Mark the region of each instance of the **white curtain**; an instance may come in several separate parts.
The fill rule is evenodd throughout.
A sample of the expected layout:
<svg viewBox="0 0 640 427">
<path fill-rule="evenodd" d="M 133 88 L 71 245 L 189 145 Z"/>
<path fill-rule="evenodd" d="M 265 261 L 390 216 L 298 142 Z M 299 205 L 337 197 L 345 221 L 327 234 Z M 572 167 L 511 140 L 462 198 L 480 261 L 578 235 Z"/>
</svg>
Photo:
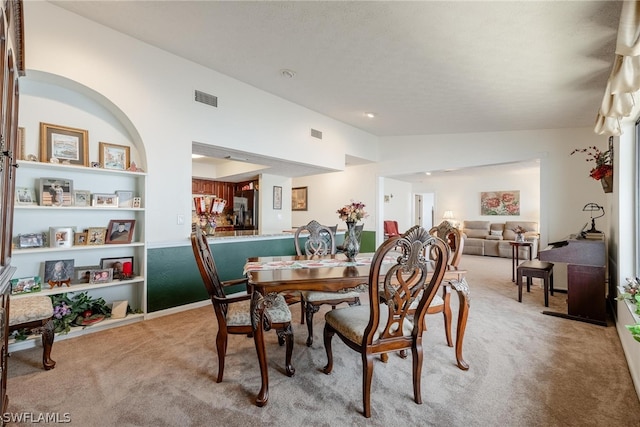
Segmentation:
<svg viewBox="0 0 640 427">
<path fill-rule="evenodd" d="M 616 55 L 610 76 L 608 80 L 603 99 L 596 120 L 594 131 L 598 134 L 603 134 L 619 136 L 621 134 L 620 123 L 621 119 L 630 115 L 635 104 L 635 94 L 640 88 L 640 5 L 638 1 L 625 1 L 622 6 L 616 46 Z"/>
</svg>

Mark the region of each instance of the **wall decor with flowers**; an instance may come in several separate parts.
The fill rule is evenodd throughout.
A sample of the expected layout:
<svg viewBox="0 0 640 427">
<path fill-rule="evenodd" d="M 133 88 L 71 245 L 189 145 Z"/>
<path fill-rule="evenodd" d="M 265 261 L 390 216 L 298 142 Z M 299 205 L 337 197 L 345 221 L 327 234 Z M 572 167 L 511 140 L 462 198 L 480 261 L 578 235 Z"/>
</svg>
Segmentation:
<svg viewBox="0 0 640 427">
<path fill-rule="evenodd" d="M 520 190 L 514 190 L 512 191 L 503 191 L 481 192 L 481 215 L 520 215 Z"/>
<path fill-rule="evenodd" d="M 609 137 L 609 147 L 606 151 L 602 151 L 595 146 L 590 146 L 586 148 L 579 149 L 575 149 L 569 154 L 584 153 L 587 157 L 586 162 L 593 162 L 594 164 L 589 173 L 589 175 L 592 179 L 600 181 L 605 193 L 611 193 L 613 190 L 613 157 L 614 153 L 613 148 L 613 137 Z"/>
</svg>

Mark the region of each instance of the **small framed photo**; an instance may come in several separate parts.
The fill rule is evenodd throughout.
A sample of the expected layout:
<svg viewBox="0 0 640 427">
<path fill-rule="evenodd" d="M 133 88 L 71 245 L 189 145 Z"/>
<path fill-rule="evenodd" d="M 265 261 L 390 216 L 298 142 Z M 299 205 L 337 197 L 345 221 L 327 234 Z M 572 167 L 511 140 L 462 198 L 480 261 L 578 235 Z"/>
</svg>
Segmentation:
<svg viewBox="0 0 640 427">
<path fill-rule="evenodd" d="M 110 220 L 107 233 L 106 242 L 108 244 L 122 244 L 131 243 L 133 236 L 134 228 L 136 220 L 127 219 L 129 220 Z"/>
<path fill-rule="evenodd" d="M 133 197 L 133 202 L 132 207 L 135 208 L 141 208 L 141 197 Z"/>
<path fill-rule="evenodd" d="M 17 278 L 11 280 L 11 295 L 38 292 L 41 290 L 41 278 L 38 276 L 33 276 L 31 277 Z"/>
<path fill-rule="evenodd" d="M 34 188 L 25 187 L 16 187 L 15 192 L 16 196 L 15 203 L 18 205 L 36 205 L 37 201 Z"/>
<path fill-rule="evenodd" d="M 307 187 L 298 187 L 296 188 L 292 188 L 292 211 L 307 211 Z"/>
<path fill-rule="evenodd" d="M 90 275 L 89 283 L 93 284 L 102 283 L 107 283 L 113 281 L 113 269 L 109 268 L 107 269 L 91 270 Z"/>
<path fill-rule="evenodd" d="M 20 249 L 27 248 L 34 248 L 43 247 L 45 239 L 43 233 L 32 233 L 28 234 L 20 234 L 18 237 L 18 246 Z"/>
<path fill-rule="evenodd" d="M 61 178 L 40 178 L 40 205 L 45 206 L 72 206 L 73 181 L 72 180 Z"/>
<path fill-rule="evenodd" d="M 74 235 L 74 246 L 78 246 L 87 245 L 87 230 L 80 232 L 75 232 Z"/>
<path fill-rule="evenodd" d="M 66 163 L 84 166 L 89 166 L 88 155 L 88 131 L 86 130 L 68 127 L 45 123 L 40 123 L 40 160 L 47 163 L 54 159 L 61 163 Z"/>
<path fill-rule="evenodd" d="M 133 206 L 133 191 L 128 191 L 120 190 L 115 192 L 118 198 L 118 207 L 121 208 L 132 208 Z"/>
<path fill-rule="evenodd" d="M 74 238 L 74 227 L 49 227 L 50 247 L 63 247 L 67 248 L 73 246 Z"/>
<path fill-rule="evenodd" d="M 93 207 L 97 207 L 118 208 L 118 198 L 116 194 L 104 193 L 97 193 L 92 195 L 92 200 L 91 204 Z"/>
<path fill-rule="evenodd" d="M 86 190 L 74 190 L 73 193 L 73 204 L 76 206 L 91 206 L 91 195 L 90 191 Z"/>
<path fill-rule="evenodd" d="M 26 160 L 25 156 L 26 156 L 25 133 L 25 128 L 23 127 L 18 127 L 17 132 L 17 151 L 15 159 L 18 160 Z"/>
<path fill-rule="evenodd" d="M 74 259 L 69 259 L 67 260 L 57 260 L 45 261 L 44 272 L 44 281 L 50 284 L 70 283 L 74 273 Z"/>
<path fill-rule="evenodd" d="M 103 227 L 92 227 L 87 229 L 87 234 L 86 245 L 101 245 L 105 244 L 105 240 L 106 236 L 107 228 Z"/>
<path fill-rule="evenodd" d="M 118 170 L 127 170 L 130 165 L 130 147 L 121 145 L 99 142 L 99 158 L 102 168 Z"/>
<path fill-rule="evenodd" d="M 273 189 L 273 209 L 276 210 L 281 210 L 282 208 L 282 187 L 280 186 L 274 186 Z"/>
<path fill-rule="evenodd" d="M 133 274 L 134 256 L 129 257 L 111 258 L 102 258 L 100 262 L 100 268 L 102 269 L 111 268 L 113 271 L 113 279 L 123 279 L 130 278 Z"/>
<path fill-rule="evenodd" d="M 74 274 L 73 283 L 79 284 L 86 283 L 90 283 L 91 271 L 102 269 L 99 265 L 90 265 L 88 266 L 82 266 L 74 267 Z"/>
</svg>

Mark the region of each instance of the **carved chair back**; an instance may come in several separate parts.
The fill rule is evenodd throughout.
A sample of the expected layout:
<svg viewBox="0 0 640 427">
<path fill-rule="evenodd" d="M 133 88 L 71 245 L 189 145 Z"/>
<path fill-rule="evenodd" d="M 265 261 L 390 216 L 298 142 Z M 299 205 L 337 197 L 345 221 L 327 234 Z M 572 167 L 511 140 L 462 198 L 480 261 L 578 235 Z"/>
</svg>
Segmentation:
<svg viewBox="0 0 640 427">
<path fill-rule="evenodd" d="M 457 268 L 462 256 L 464 243 L 461 230 L 452 226 L 448 221 L 444 221 L 437 226 L 433 227 L 429 230 L 430 234 L 438 237 L 446 242 L 448 246 L 450 254 L 449 259 L 449 265 Z"/>
<path fill-rule="evenodd" d="M 202 231 L 201 227 L 196 224 L 195 231 L 191 233 L 191 239 L 192 247 L 196 261 L 198 267 L 205 287 L 210 297 L 217 314 L 220 309 L 220 313 L 226 319 L 227 307 L 225 300 L 225 294 L 223 289 L 223 285 L 218 275 L 214 259 L 206 236 Z"/>
<path fill-rule="evenodd" d="M 296 229 L 294 236 L 294 242 L 297 255 L 327 255 L 336 253 L 335 234 L 331 227 L 322 225 L 313 219 L 306 225 L 301 226 Z M 304 231 L 308 232 L 308 236 L 301 235 Z M 301 243 L 304 239 L 304 245 Z"/>
</svg>

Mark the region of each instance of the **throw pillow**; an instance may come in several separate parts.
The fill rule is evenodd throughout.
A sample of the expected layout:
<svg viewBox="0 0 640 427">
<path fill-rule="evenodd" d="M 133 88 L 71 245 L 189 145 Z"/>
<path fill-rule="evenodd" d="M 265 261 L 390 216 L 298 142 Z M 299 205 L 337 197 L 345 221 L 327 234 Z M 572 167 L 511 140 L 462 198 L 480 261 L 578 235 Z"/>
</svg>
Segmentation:
<svg viewBox="0 0 640 427">
<path fill-rule="evenodd" d="M 500 230 L 491 230 L 490 232 L 492 236 L 502 236 L 503 232 Z"/>
</svg>

